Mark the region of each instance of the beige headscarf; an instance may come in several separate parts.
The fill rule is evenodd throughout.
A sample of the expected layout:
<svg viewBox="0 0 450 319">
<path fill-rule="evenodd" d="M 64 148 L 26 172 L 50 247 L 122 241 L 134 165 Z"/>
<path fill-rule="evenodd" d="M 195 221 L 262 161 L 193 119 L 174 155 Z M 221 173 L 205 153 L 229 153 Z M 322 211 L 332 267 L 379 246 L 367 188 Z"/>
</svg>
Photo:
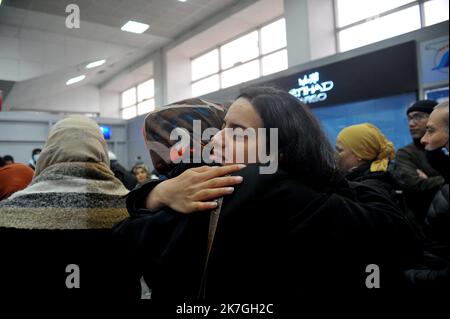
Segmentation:
<svg viewBox="0 0 450 319">
<path fill-rule="evenodd" d="M 394 159 L 395 155 L 395 151 L 393 143 L 387 139 L 385 135 L 375 126 L 369 123 L 363 123 L 361 124 L 355 125 L 344 128 L 338 135 L 337 139 L 354 153 L 358 157 L 364 160 L 372 162 L 370 168 L 370 172 L 387 171 L 388 167 L 389 161 Z"/>
<path fill-rule="evenodd" d="M 71 116 L 60 121 L 52 127 L 47 142 L 43 148 L 37 163 L 35 174 L 30 185 L 24 189 L 13 194 L 7 200 L 0 202 L 0 227 L 8 227 L 28 229 L 109 229 L 116 223 L 127 217 L 124 195 L 129 192 L 114 175 L 109 166 L 107 145 L 99 126 L 91 119 L 81 116 Z"/>
<path fill-rule="evenodd" d="M 39 176 L 43 170 L 52 165 L 60 163 L 76 162 L 87 163 L 96 163 L 102 166 L 109 168 L 109 161 L 107 144 L 99 127 L 95 121 L 84 116 L 72 115 L 60 121 L 53 126 L 51 130 L 47 141 L 36 164 L 35 177 Z"/>
</svg>

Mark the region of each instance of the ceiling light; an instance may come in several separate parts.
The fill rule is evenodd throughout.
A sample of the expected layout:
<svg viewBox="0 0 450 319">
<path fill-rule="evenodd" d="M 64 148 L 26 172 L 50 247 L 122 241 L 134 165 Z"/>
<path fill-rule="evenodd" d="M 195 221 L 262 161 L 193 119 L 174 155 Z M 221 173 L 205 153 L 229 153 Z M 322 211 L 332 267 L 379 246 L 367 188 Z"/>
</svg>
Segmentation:
<svg viewBox="0 0 450 319">
<path fill-rule="evenodd" d="M 107 61 L 104 59 L 102 60 L 100 60 L 92 62 L 86 65 L 86 68 L 89 69 L 97 67 L 102 65 Z"/>
<path fill-rule="evenodd" d="M 180 2 L 187 2 L 187 0 L 177 0 Z"/>
<path fill-rule="evenodd" d="M 86 77 L 85 75 L 81 75 L 70 79 L 66 82 L 66 85 L 70 85 L 81 81 L 85 79 Z"/>
<path fill-rule="evenodd" d="M 130 20 L 126 24 L 121 27 L 121 30 L 124 31 L 135 33 L 139 33 L 140 34 L 146 31 L 149 27 L 149 25 L 147 24 L 142 23 Z"/>
</svg>

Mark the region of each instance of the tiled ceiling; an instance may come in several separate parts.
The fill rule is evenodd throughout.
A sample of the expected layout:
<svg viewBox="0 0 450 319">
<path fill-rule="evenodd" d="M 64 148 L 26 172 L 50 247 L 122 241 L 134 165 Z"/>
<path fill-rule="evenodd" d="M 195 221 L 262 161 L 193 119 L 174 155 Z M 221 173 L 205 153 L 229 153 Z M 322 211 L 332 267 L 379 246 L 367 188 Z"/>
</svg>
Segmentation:
<svg viewBox="0 0 450 319">
<path fill-rule="evenodd" d="M 145 33 L 167 38 L 174 38 L 198 24 L 207 18 L 219 12 L 225 8 L 238 2 L 240 0 L 188 0 L 184 3 L 177 0 L 3 0 L 4 5 L 18 8 L 60 16 L 66 16 L 65 8 L 68 4 L 73 3 L 77 4 L 80 8 L 80 15 L 81 21 L 86 21 L 115 28 L 119 28 L 129 20 L 134 20 L 149 24 L 151 28 Z"/>
</svg>

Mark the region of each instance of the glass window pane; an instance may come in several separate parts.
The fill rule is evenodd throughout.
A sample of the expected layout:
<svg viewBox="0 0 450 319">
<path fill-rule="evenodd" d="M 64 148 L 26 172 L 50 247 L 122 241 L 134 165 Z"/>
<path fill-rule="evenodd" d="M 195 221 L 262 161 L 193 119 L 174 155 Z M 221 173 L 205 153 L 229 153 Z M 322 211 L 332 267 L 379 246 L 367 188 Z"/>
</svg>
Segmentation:
<svg viewBox="0 0 450 319">
<path fill-rule="evenodd" d="M 154 99 L 150 99 L 148 100 L 147 100 L 138 104 L 137 107 L 137 115 L 140 115 L 149 113 L 155 110 L 155 103 Z"/>
<path fill-rule="evenodd" d="M 153 98 L 154 96 L 154 79 L 151 79 L 138 85 L 137 90 L 138 98 L 138 102 L 142 101 L 146 99 Z"/>
<path fill-rule="evenodd" d="M 416 6 L 394 13 L 348 29 L 342 30 L 339 34 L 340 51 L 346 51 L 372 43 L 376 42 L 402 34 L 421 28 L 419 7 L 417 4 Z"/>
<path fill-rule="evenodd" d="M 129 107 L 122 110 L 122 118 L 125 119 L 130 119 L 136 117 L 136 106 L 131 106 L 133 107 Z"/>
<path fill-rule="evenodd" d="M 262 58 L 262 68 L 263 76 L 270 74 L 275 73 L 279 71 L 284 70 L 288 68 L 288 62 L 287 49 L 280 51 L 269 55 Z"/>
<path fill-rule="evenodd" d="M 254 61 L 250 62 L 240 66 L 233 68 L 222 73 L 222 88 L 230 87 L 231 86 L 251 80 L 260 77 L 259 63 L 259 59 Z"/>
<path fill-rule="evenodd" d="M 337 18 L 339 27 L 345 26 L 350 24 L 373 16 L 387 11 L 401 6 L 414 1 L 415 0 L 337 0 Z"/>
<path fill-rule="evenodd" d="M 220 89 L 219 82 L 219 75 L 217 74 L 212 76 L 194 83 L 192 85 L 192 95 L 193 97 L 197 97 L 208 93 L 216 91 Z"/>
<path fill-rule="evenodd" d="M 136 88 L 134 87 L 127 90 L 122 93 L 122 107 L 126 107 L 132 105 L 136 103 Z"/>
<path fill-rule="evenodd" d="M 221 47 L 221 63 L 222 69 L 230 68 L 239 63 L 248 61 L 259 56 L 258 37 L 258 32 L 254 31 L 231 42 Z"/>
<path fill-rule="evenodd" d="M 262 54 L 265 54 L 286 47 L 286 29 L 285 20 L 284 18 L 266 26 L 261 29 L 261 46 Z"/>
<path fill-rule="evenodd" d="M 194 81 L 198 79 L 202 78 L 208 75 L 216 73 L 219 71 L 219 53 L 218 49 L 215 49 L 191 61 L 192 73 L 192 80 Z"/>
<path fill-rule="evenodd" d="M 444 21 L 449 20 L 449 0 L 431 0 L 433 1 L 428 1 L 424 3 L 425 25 L 427 26 L 435 24 Z"/>
</svg>

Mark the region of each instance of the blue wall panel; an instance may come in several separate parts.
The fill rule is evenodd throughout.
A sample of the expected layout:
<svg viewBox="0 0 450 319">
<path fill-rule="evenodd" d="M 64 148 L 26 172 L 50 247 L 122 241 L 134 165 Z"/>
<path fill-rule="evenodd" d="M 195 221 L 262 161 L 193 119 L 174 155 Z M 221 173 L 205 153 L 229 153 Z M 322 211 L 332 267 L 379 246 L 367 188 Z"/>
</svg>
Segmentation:
<svg viewBox="0 0 450 319">
<path fill-rule="evenodd" d="M 371 123 L 375 125 L 394 143 L 396 150 L 405 145 L 411 143 L 411 138 L 409 134 L 407 121 L 406 110 L 416 99 L 416 92 L 375 99 L 363 101 L 316 108 L 312 108 L 313 113 L 320 119 L 322 125 L 331 141 L 334 146 L 338 132 L 347 126 L 366 122 Z"/>
</svg>

